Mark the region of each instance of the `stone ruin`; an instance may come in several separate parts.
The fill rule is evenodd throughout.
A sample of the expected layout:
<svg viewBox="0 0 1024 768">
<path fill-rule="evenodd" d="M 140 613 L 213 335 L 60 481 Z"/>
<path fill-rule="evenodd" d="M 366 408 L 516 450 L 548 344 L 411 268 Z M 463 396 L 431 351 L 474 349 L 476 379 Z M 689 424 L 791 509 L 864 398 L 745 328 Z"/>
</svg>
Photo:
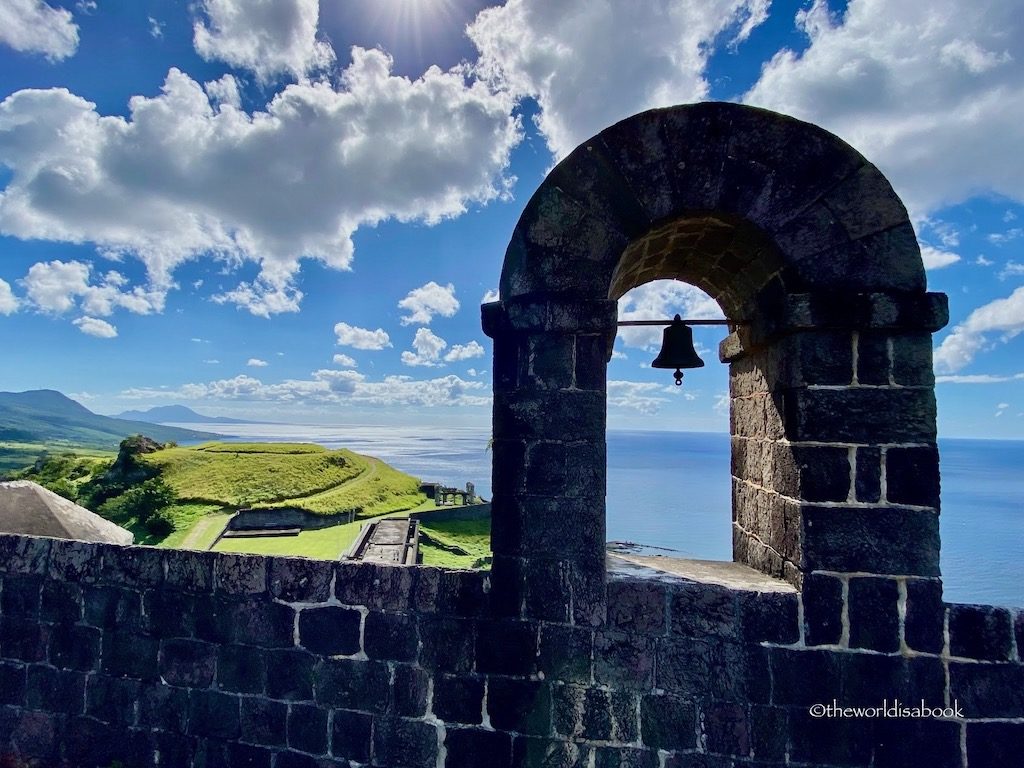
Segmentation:
<svg viewBox="0 0 1024 768">
<path fill-rule="evenodd" d="M 527 205 L 507 250 L 498 301 L 483 306 L 483 324 L 494 341 L 493 568 L 486 572 L 189 552 L 10 536 L 0 537 L 0 751 L 56 766 L 246 766 L 304 768 L 335 766 L 661 768 L 1007 768 L 1024 755 L 1024 614 L 1001 608 L 943 603 L 939 563 L 939 480 L 930 336 L 947 322 L 946 296 L 927 292 L 920 252 L 904 207 L 880 172 L 844 142 L 812 125 L 741 105 L 706 103 L 647 112 L 625 120 L 586 142 L 553 170 Z M 720 346 L 730 370 L 734 564 L 636 563 L 606 557 L 604 520 L 606 368 L 616 330 L 616 300 L 631 288 L 657 278 L 683 279 L 709 293 L 739 326 Z M 824 717 L 819 707 L 877 707 L 894 701 L 951 710 L 933 718 Z"/>
</svg>

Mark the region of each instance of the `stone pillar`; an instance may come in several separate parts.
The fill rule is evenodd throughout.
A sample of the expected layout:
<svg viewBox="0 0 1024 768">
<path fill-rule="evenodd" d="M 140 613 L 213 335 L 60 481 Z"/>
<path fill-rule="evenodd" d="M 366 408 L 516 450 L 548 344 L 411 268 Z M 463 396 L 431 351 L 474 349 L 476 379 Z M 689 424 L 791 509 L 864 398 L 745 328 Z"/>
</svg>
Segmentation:
<svg viewBox="0 0 1024 768">
<path fill-rule="evenodd" d="M 615 301 L 581 302 L 539 301 L 495 302 L 483 306 L 483 329 L 494 341 L 492 570 L 495 604 L 505 615 L 595 625 L 604 621 L 606 448 L 606 368 L 615 333 L 616 307 Z"/>
<path fill-rule="evenodd" d="M 734 338 L 722 346 L 723 359 L 730 360 L 734 559 L 787 580 L 803 588 L 806 642 L 892 652 L 900 649 L 899 628 L 915 600 L 923 606 L 941 599 L 939 560 L 939 478 L 931 333 L 946 323 L 945 297 L 931 293 L 914 297 L 864 294 L 838 301 L 831 297 L 793 296 L 771 334 L 758 339 L 758 328 L 748 329 L 746 343 Z"/>
</svg>

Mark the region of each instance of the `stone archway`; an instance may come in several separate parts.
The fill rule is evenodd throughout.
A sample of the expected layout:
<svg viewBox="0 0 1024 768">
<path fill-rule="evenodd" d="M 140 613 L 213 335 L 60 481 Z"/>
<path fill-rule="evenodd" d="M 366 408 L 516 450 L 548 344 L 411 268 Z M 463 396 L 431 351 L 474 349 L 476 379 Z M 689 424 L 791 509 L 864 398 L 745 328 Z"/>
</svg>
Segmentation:
<svg viewBox="0 0 1024 768">
<path fill-rule="evenodd" d="M 928 292 L 919 247 L 904 207 L 883 175 L 849 145 L 814 125 L 760 109 L 724 103 L 702 103 L 646 112 L 618 123 L 583 144 L 553 169 L 527 205 L 507 247 L 498 301 L 482 306 L 484 331 L 494 339 L 493 580 L 498 601 L 510 615 L 598 624 L 604 617 L 606 367 L 616 330 L 616 299 L 635 286 L 660 278 L 685 279 L 714 297 L 730 319 L 745 323 L 721 345 L 720 357 L 730 365 L 734 559 L 803 588 L 806 606 L 833 605 L 820 620 L 829 633 L 840 624 L 835 589 L 849 573 L 937 579 L 939 575 L 938 468 L 930 334 L 947 323 L 946 296 Z"/>
</svg>

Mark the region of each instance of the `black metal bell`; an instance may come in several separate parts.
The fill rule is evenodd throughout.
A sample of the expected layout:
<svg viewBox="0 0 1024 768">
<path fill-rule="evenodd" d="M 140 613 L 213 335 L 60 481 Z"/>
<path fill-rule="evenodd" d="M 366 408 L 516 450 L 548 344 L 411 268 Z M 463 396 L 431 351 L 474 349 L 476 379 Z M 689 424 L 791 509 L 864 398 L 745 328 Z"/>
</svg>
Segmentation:
<svg viewBox="0 0 1024 768">
<path fill-rule="evenodd" d="M 695 352 L 692 335 L 692 329 L 683 322 L 679 314 L 676 314 L 671 324 L 664 329 L 663 336 L 663 344 L 660 352 L 651 364 L 652 368 L 675 369 L 674 377 L 676 386 L 681 385 L 683 376 L 681 369 L 686 369 L 704 367 L 705 363 Z"/>
</svg>

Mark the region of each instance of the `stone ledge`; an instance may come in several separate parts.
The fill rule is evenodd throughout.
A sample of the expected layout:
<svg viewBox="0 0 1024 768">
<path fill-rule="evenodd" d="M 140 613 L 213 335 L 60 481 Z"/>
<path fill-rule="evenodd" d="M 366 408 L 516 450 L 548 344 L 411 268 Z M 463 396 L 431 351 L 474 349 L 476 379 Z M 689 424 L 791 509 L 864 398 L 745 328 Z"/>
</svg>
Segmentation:
<svg viewBox="0 0 1024 768">
<path fill-rule="evenodd" d="M 610 579 L 625 578 L 657 579 L 674 581 L 680 578 L 691 581 L 722 586 L 732 589 L 756 592 L 796 593 L 797 589 L 787 582 L 774 578 L 743 564 L 734 562 L 681 559 L 658 556 L 608 554 L 608 575 Z"/>
</svg>

